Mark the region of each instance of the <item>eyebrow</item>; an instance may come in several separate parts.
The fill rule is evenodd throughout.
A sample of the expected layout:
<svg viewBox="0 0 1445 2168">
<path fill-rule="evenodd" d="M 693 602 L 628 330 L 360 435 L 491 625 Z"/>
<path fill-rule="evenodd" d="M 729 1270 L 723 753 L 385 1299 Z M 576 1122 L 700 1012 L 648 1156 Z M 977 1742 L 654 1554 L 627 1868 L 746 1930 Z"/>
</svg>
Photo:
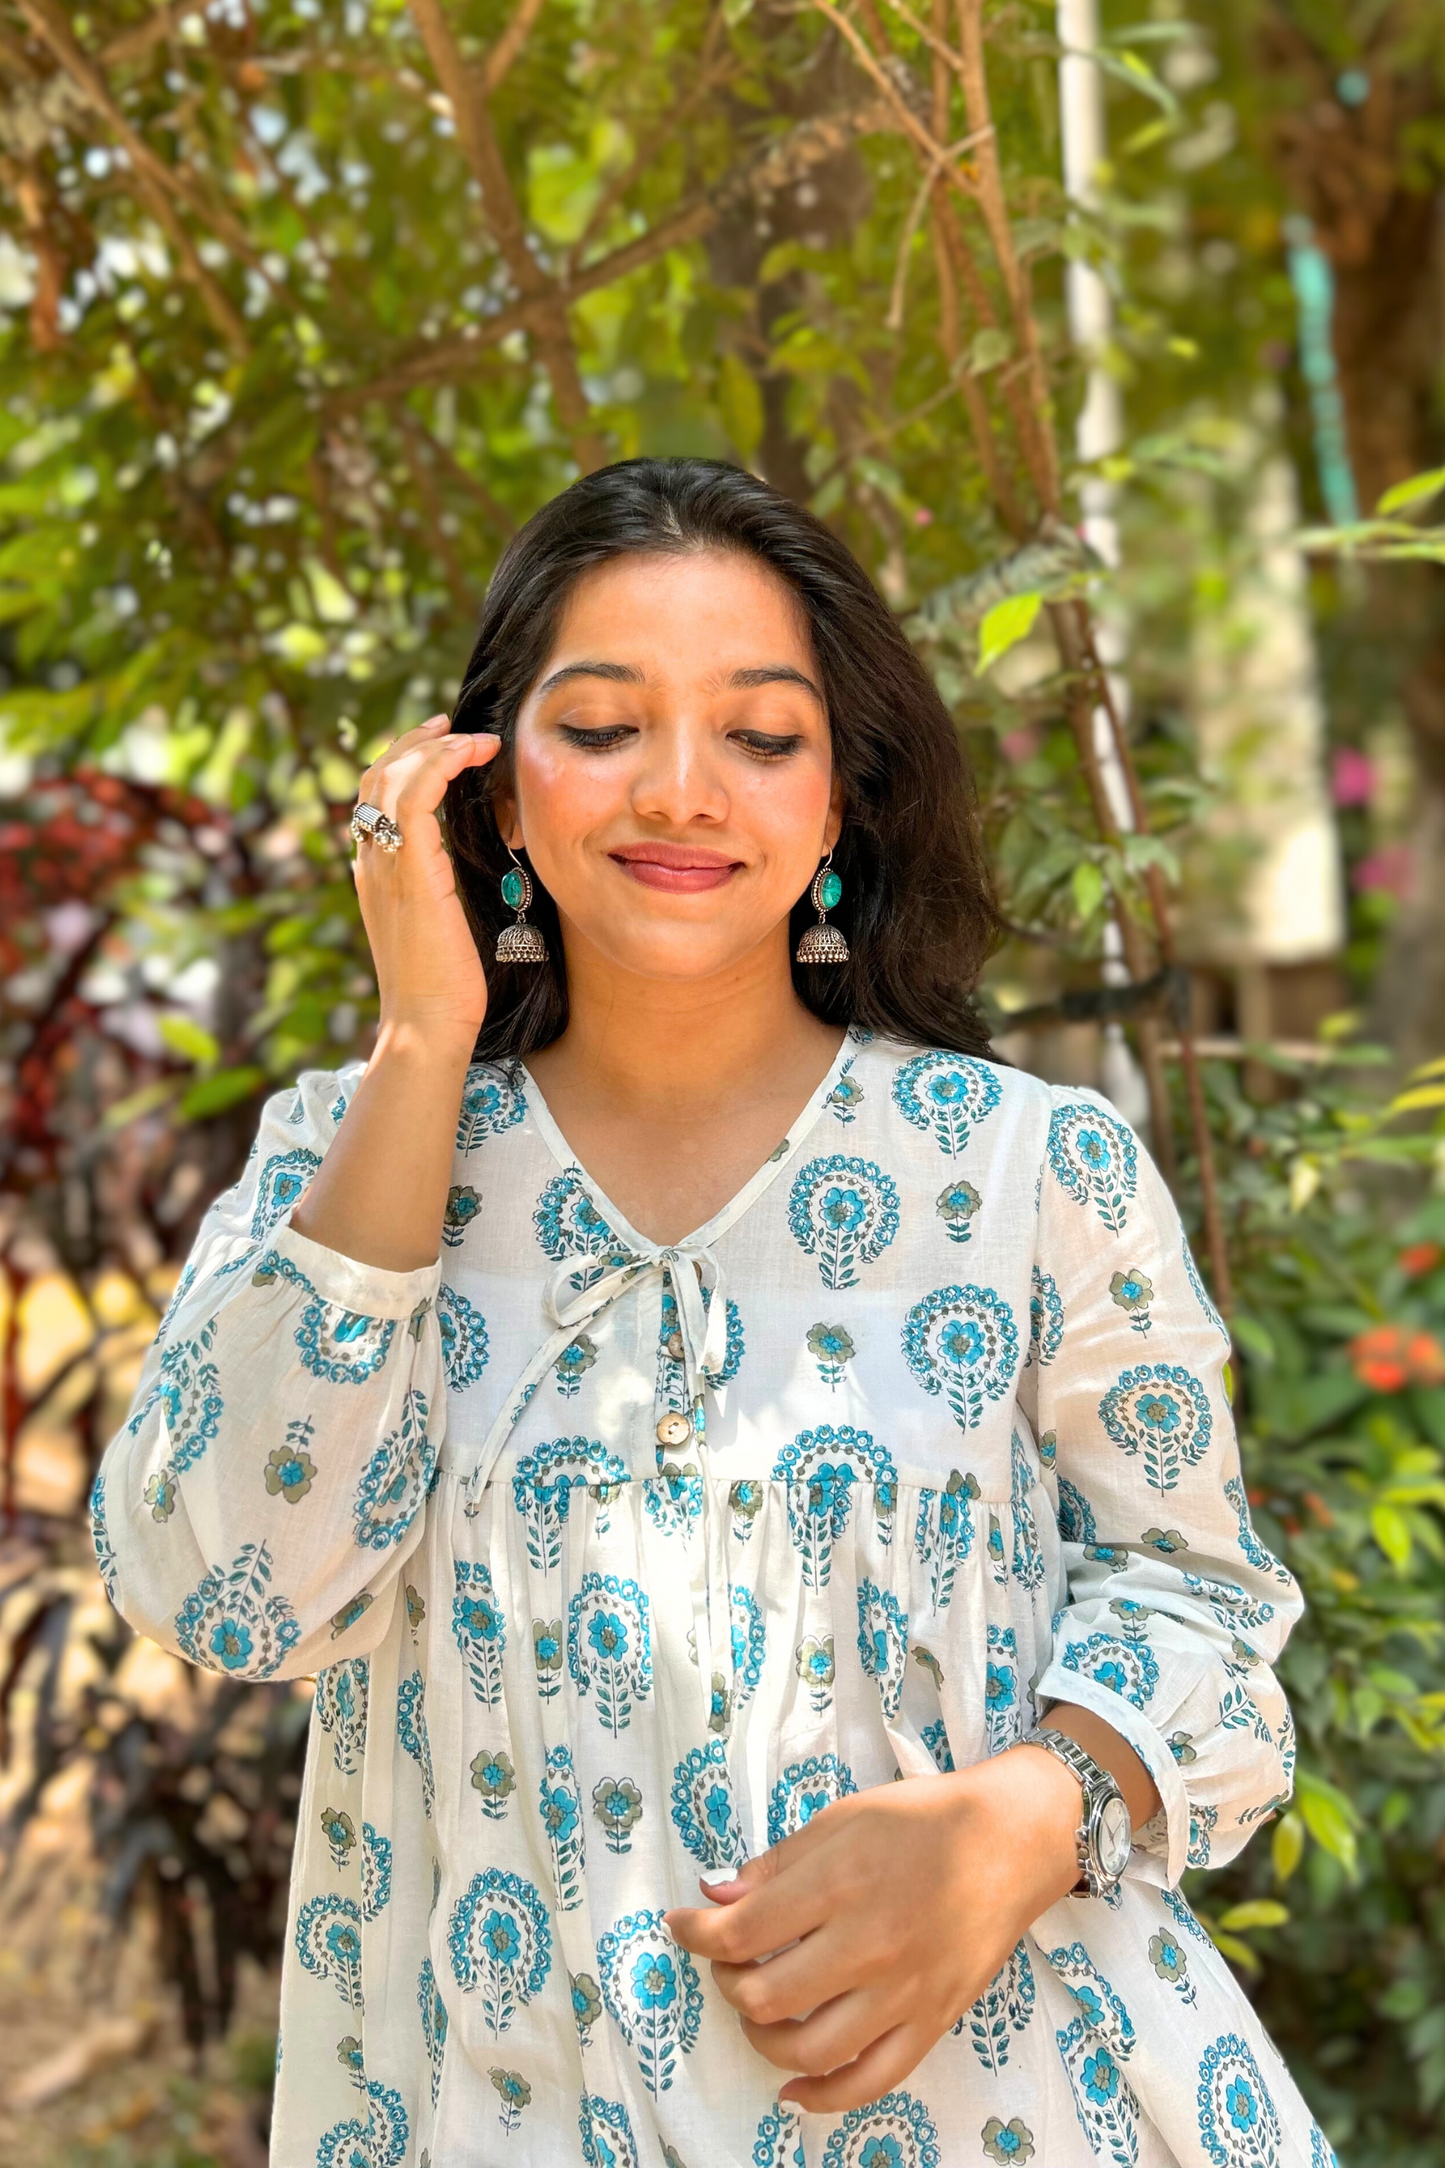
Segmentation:
<svg viewBox="0 0 1445 2168">
<path fill-rule="evenodd" d="M 537 688 L 537 697 L 545 696 L 571 680 L 585 678 L 640 685 L 646 682 L 644 673 L 636 666 L 613 662 L 585 660 L 563 666 L 548 676 Z M 826 709 L 826 702 L 820 688 L 803 671 L 786 664 L 767 664 L 740 668 L 729 673 L 724 682 L 731 689 L 749 689 L 772 683 L 792 683 L 808 692 Z"/>
</svg>

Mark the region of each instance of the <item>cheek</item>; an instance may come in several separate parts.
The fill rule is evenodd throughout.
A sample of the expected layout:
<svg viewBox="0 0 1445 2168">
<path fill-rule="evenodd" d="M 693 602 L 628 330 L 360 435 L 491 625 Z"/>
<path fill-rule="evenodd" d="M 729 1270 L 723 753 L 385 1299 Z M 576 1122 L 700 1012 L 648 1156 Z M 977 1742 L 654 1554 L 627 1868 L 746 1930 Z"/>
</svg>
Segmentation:
<svg viewBox="0 0 1445 2168">
<path fill-rule="evenodd" d="M 590 758 L 552 742 L 521 738 L 514 749 L 514 774 L 517 806 L 529 852 L 537 859 L 561 857 L 615 810 L 626 794 L 619 763 Z"/>
</svg>

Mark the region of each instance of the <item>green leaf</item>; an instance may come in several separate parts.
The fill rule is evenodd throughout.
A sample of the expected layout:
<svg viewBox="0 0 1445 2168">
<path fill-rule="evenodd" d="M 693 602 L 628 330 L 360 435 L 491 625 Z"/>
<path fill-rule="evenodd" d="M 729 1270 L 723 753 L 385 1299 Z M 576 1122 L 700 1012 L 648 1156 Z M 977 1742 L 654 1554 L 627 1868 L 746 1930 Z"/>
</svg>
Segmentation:
<svg viewBox="0 0 1445 2168">
<path fill-rule="evenodd" d="M 1100 909 L 1105 897 L 1105 884 L 1102 872 L 1094 862 L 1085 859 L 1073 868 L 1070 883 L 1076 908 L 1081 918 L 1088 920 Z"/>
<path fill-rule="evenodd" d="M 723 17 L 729 27 L 737 27 L 752 11 L 754 0 L 723 0 Z"/>
<path fill-rule="evenodd" d="M 1216 1946 L 1225 1957 L 1252 1975 L 1262 1972 L 1261 1960 L 1248 1944 L 1223 1930 L 1211 1930 L 1212 1938 Z"/>
<path fill-rule="evenodd" d="M 1358 1869 L 1357 1831 L 1359 1816 L 1351 1801 L 1334 1786 L 1301 1767 L 1296 1778 L 1298 1810 L 1310 1834 L 1325 1852 L 1336 1859 L 1351 1879 L 1355 1879 Z"/>
<path fill-rule="evenodd" d="M 1266 1367 L 1273 1367 L 1277 1359 L 1274 1342 L 1266 1328 L 1256 1320 L 1237 1310 L 1230 1321 L 1233 1339 L 1255 1360 Z"/>
<path fill-rule="evenodd" d="M 1378 516 L 1386 517 L 1408 506 L 1429 500 L 1445 489 L 1445 468 L 1436 468 L 1416 475 L 1394 485 L 1381 496 L 1375 508 Z"/>
<path fill-rule="evenodd" d="M 171 1076 L 154 1081 L 107 1107 L 102 1120 L 102 1127 L 108 1131 L 118 1130 L 144 1115 L 155 1111 L 174 1099 L 181 1086 L 181 1078 Z"/>
<path fill-rule="evenodd" d="M 750 460 L 761 440 L 764 424 L 764 412 L 761 392 L 756 379 L 738 354 L 730 350 L 723 354 L 718 367 L 717 395 L 719 411 L 731 442 L 744 459 Z"/>
<path fill-rule="evenodd" d="M 1271 1845 L 1272 1866 L 1277 1879 L 1282 1883 L 1288 1881 L 1298 1867 L 1303 1856 L 1306 1840 L 1305 1825 L 1297 1812 L 1290 1811 L 1279 1820 L 1272 1834 Z"/>
<path fill-rule="evenodd" d="M 1290 1917 L 1288 1907 L 1275 1899 L 1252 1899 L 1234 1905 L 1221 1916 L 1220 1924 L 1225 1930 L 1236 1931 L 1271 1928 L 1286 1924 Z"/>
<path fill-rule="evenodd" d="M 984 374 L 1009 360 L 1013 352 L 1013 339 L 1008 332 L 998 327 L 985 326 L 975 333 L 969 347 L 967 361 L 968 373 L 976 376 Z"/>
<path fill-rule="evenodd" d="M 1042 594 L 1036 590 L 1008 596 L 994 605 L 985 613 L 979 628 L 979 649 L 977 672 L 980 676 L 1005 654 L 1030 634 L 1038 618 L 1043 600 Z"/>
<path fill-rule="evenodd" d="M 1379 1503 L 1372 1507 L 1370 1514 L 1370 1527 L 1376 1542 L 1397 1570 L 1403 1572 L 1408 1566 L 1413 1550 L 1411 1531 L 1406 1517 L 1395 1506 Z"/>
<path fill-rule="evenodd" d="M 184 1014 L 171 1014 L 159 1017 L 157 1026 L 160 1037 L 171 1051 L 199 1065 L 213 1064 L 219 1057 L 219 1046 L 214 1036 L 191 1017 Z"/>
<path fill-rule="evenodd" d="M 219 1113 L 251 1096 L 266 1080 L 266 1071 L 255 1066 L 241 1066 L 220 1071 L 192 1085 L 180 1101 L 180 1112 L 186 1120 L 199 1120 Z"/>
<path fill-rule="evenodd" d="M 1385 1114 L 1387 1120 L 1401 1113 L 1445 1107 L 1445 1084 L 1431 1084 L 1408 1089 L 1391 1100 Z"/>
</svg>

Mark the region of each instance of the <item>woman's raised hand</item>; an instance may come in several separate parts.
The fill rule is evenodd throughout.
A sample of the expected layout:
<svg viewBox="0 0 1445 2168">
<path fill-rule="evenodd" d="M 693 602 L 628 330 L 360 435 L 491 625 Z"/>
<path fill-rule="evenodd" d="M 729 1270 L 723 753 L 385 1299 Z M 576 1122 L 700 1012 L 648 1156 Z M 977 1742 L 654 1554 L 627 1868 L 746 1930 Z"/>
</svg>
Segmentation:
<svg viewBox="0 0 1445 2168">
<path fill-rule="evenodd" d="M 364 772 L 358 801 L 378 808 L 403 832 L 403 847 L 389 853 L 370 841 L 358 844 L 355 872 L 360 906 L 378 978 L 381 1025 L 414 1027 L 439 1051 L 455 1042 L 469 1052 L 486 1013 L 486 975 L 457 890 L 450 860 L 443 845 L 438 815 L 448 784 L 468 766 L 486 766 L 501 748 L 496 734 L 451 734 L 449 719 L 440 714 L 401 736 Z"/>
</svg>

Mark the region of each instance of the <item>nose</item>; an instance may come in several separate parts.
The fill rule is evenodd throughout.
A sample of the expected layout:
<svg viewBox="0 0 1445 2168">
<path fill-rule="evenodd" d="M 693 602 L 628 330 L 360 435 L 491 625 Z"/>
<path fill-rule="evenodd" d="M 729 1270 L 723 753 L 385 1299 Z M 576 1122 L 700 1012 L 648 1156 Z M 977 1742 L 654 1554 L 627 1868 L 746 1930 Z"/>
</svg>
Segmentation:
<svg viewBox="0 0 1445 2168">
<path fill-rule="evenodd" d="M 698 821 L 721 825 L 730 812 L 730 798 L 720 766 L 717 739 L 701 720 L 681 712 L 647 734 L 645 756 L 633 781 L 632 806 L 637 817 L 683 827 Z"/>
</svg>

